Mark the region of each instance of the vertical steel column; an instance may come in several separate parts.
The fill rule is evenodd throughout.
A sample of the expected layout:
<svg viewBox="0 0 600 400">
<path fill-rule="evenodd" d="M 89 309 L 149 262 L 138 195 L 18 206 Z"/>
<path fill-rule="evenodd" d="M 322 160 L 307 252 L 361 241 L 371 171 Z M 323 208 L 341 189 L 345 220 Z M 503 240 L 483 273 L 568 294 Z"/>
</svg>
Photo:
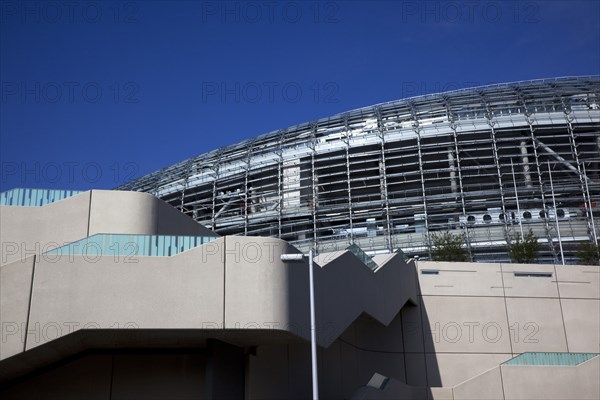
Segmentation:
<svg viewBox="0 0 600 400">
<path fill-rule="evenodd" d="M 596 141 L 597 152 L 600 159 L 600 136 L 599 136 Z M 600 162 L 596 162 L 595 164 L 597 169 L 599 169 L 600 171 Z"/>
<path fill-rule="evenodd" d="M 244 236 L 247 235 L 249 219 L 248 210 L 248 196 L 249 192 L 248 185 L 248 181 L 250 166 L 254 143 L 255 139 L 253 139 L 250 143 L 248 147 L 246 157 L 245 164 L 244 193 Z"/>
<path fill-rule="evenodd" d="M 386 224 L 386 245 L 389 252 L 393 253 L 393 246 L 391 234 L 391 228 L 389 208 L 389 201 L 387 185 L 387 176 L 386 165 L 384 127 L 381 115 L 380 107 L 375 107 L 375 112 L 377 120 L 378 132 L 378 136 L 380 140 L 381 155 L 380 172 L 380 178 L 382 193 L 382 197 L 385 214 Z"/>
<path fill-rule="evenodd" d="M 507 220 L 506 203 L 504 190 L 503 186 L 501 166 L 499 158 L 495 131 L 494 126 L 495 122 L 489 117 L 488 122 L 490 127 L 490 131 L 494 158 L 498 180 L 502 211 L 505 216 L 504 221 L 505 234 L 508 240 L 509 236 L 509 232 Z M 519 218 L 523 218 L 520 215 Z"/>
<path fill-rule="evenodd" d="M 246 162 L 245 168 L 244 190 L 244 236 L 247 236 L 248 224 L 248 182 L 249 168 L 249 164 L 247 160 Z"/>
<path fill-rule="evenodd" d="M 219 154 L 216 161 L 216 165 L 213 165 L 213 183 L 212 204 L 212 208 L 211 227 L 213 231 L 215 231 L 216 225 L 216 209 L 217 187 L 217 181 L 219 176 L 220 158 Z"/>
<path fill-rule="evenodd" d="M 345 127 L 344 140 L 345 144 L 346 168 L 347 190 L 348 194 L 349 220 L 350 234 L 350 244 L 354 244 L 353 216 L 353 207 L 351 191 L 351 184 L 349 152 L 349 143 L 350 139 L 349 134 L 348 116 L 344 116 L 344 129 Z"/>
<path fill-rule="evenodd" d="M 193 166 L 193 159 L 190 159 L 186 165 L 184 174 L 185 174 L 183 185 L 181 193 L 180 211 L 185 214 L 185 207 L 184 209 L 185 199 L 185 192 L 187 188 L 188 183 L 190 174 L 191 174 L 191 170 Z"/>
<path fill-rule="evenodd" d="M 431 247 L 431 241 L 430 237 L 428 217 L 427 204 L 425 183 L 423 166 L 422 159 L 421 138 L 420 129 L 418 125 L 418 121 L 416 121 L 415 130 L 417 137 L 418 161 L 419 165 L 420 175 L 422 194 L 422 199 L 424 215 L 425 226 L 426 236 L 426 242 L 428 255 L 430 259 L 432 258 Z"/>
<path fill-rule="evenodd" d="M 318 185 L 317 180 L 318 180 L 315 169 L 316 140 L 317 124 L 312 124 L 311 131 L 311 140 L 309 146 L 312 150 L 311 155 L 311 164 L 312 186 L 312 211 L 313 233 L 313 247 L 318 255 L 319 252 L 318 250 L 317 229 L 317 221 L 316 212 L 318 205 Z"/>
<path fill-rule="evenodd" d="M 511 238 L 511 229 L 509 229 L 508 223 L 506 203 L 505 195 L 503 185 L 501 165 L 498 152 L 498 148 L 496 139 L 495 124 L 493 112 L 484 96 L 480 92 L 480 96 L 483 106 L 484 104 L 486 110 L 485 117 L 489 126 L 494 160 L 498 181 L 502 212 L 505 217 L 503 223 L 506 241 L 509 245 Z"/>
<path fill-rule="evenodd" d="M 589 193 L 586 189 L 587 185 L 587 175 L 583 172 L 580 160 L 573 128 L 572 125 L 573 117 L 569 112 L 565 104 L 563 108 L 568 129 L 572 156 L 575 162 L 578 173 L 578 176 L 584 204 L 586 219 L 586 223 L 589 237 L 593 239 L 595 236 L 593 225 L 593 217 L 592 210 L 588 208 Z"/>
<path fill-rule="evenodd" d="M 422 159 L 421 136 L 421 130 L 418 117 L 412 100 L 409 104 L 410 109 L 413 120 L 413 129 L 416 135 L 417 139 L 418 160 L 419 166 L 421 184 L 422 194 L 422 198 L 425 226 L 426 238 L 425 236 L 426 242 L 427 252 L 430 259 L 432 258 L 431 248 L 431 244 L 429 228 L 427 205 L 424 174 Z"/>
<path fill-rule="evenodd" d="M 552 239 L 551 229 L 548 218 L 548 210 L 546 206 L 546 201 L 544 191 L 544 186 L 541 171 L 541 166 L 537 149 L 538 141 L 536 140 L 533 125 L 534 121 L 531 116 L 531 112 L 527 102 L 521 90 L 516 88 L 515 90 L 524 110 L 525 119 L 529 127 L 530 135 L 535 161 L 542 203 L 542 209 L 544 210 L 544 214 L 543 218 L 547 240 L 555 264 L 558 261 L 555 247 L 553 243 L 553 237 Z"/>
<path fill-rule="evenodd" d="M 540 194 L 542 203 L 542 207 L 545 212 L 543 218 L 545 226 L 549 247 L 551 251 L 554 262 L 558 262 L 555 246 L 554 248 L 553 240 L 551 235 L 551 231 L 548 220 L 548 214 L 546 204 L 546 200 L 545 196 L 544 185 L 541 172 L 540 163 L 537 147 L 538 145 L 535 136 L 533 126 L 532 127 L 533 122 L 527 114 L 527 120 L 530 130 L 530 132 L 536 165 L 540 190 Z"/>
<path fill-rule="evenodd" d="M 554 194 L 554 190 L 550 164 L 549 160 L 547 163 L 548 167 L 550 185 L 551 189 L 555 220 L 559 245 L 560 253 L 562 264 L 563 265 L 565 265 L 564 255 L 561 236 L 560 233 L 560 227 L 558 219 L 556 203 Z"/>
<path fill-rule="evenodd" d="M 462 177 L 461 161 L 458 141 L 457 124 L 455 116 L 451 110 L 449 101 L 447 97 L 443 95 L 443 100 L 449 122 L 449 126 L 453 133 L 454 149 L 458 176 L 458 180 L 462 213 L 465 224 L 459 224 L 464 233 L 470 262 L 474 262 L 474 258 L 472 253 L 470 232 L 466 222 L 467 218 L 466 209 L 466 205 Z"/>
<path fill-rule="evenodd" d="M 283 199 L 282 183 L 283 159 L 283 141 L 286 131 L 282 130 L 279 137 L 278 144 L 278 148 L 277 153 L 279 157 L 278 162 L 278 224 L 278 238 L 282 239 L 281 238 L 282 234 L 282 223 Z"/>
</svg>

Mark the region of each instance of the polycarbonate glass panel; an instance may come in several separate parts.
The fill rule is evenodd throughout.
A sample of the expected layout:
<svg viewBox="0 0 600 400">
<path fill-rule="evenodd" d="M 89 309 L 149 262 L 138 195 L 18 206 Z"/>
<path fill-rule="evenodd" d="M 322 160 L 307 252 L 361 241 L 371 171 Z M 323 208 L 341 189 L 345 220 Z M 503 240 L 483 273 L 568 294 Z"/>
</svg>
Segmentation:
<svg viewBox="0 0 600 400">
<path fill-rule="evenodd" d="M 5 206 L 42 206 L 65 199 L 83 192 L 82 191 L 72 190 L 35 189 L 25 188 L 15 188 L 10 190 L 0 193 L 0 205 Z"/>
<path fill-rule="evenodd" d="M 352 244 L 345 249 L 349 251 L 362 261 L 364 264 L 372 270 L 374 270 L 378 268 L 378 266 L 368 254 L 363 251 L 360 247 L 355 244 Z"/>
<path fill-rule="evenodd" d="M 506 365 L 524 365 L 547 366 L 576 366 L 597 356 L 598 356 L 598 353 L 567 353 L 545 352 L 527 352 L 513 358 L 503 363 Z"/>
<path fill-rule="evenodd" d="M 142 235 L 125 234 L 97 234 L 49 251 L 44 254 L 50 255 L 79 255 L 88 257 L 109 256 L 173 256 L 204 244 L 216 239 L 218 237 L 198 236 Z"/>
</svg>

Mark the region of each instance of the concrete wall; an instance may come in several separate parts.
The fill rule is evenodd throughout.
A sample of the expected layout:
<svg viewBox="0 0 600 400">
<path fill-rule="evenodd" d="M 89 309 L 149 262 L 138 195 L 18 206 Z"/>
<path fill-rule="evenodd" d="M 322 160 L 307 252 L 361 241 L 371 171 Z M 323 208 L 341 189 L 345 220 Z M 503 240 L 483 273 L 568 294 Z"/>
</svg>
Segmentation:
<svg viewBox="0 0 600 400">
<path fill-rule="evenodd" d="M 336 399 L 349 398 L 377 372 L 389 376 L 402 378 L 406 375 L 402 343 L 401 320 L 399 313 L 387 327 L 371 317 L 364 315 L 350 325 L 343 335 L 327 348 L 319 347 L 318 356 L 319 387 L 321 399 Z M 311 398 L 311 372 L 310 347 L 308 343 L 285 343 L 283 344 L 266 344 L 258 347 L 255 355 L 249 357 L 249 375 L 247 387 L 247 397 L 251 399 Z"/>
<path fill-rule="evenodd" d="M 140 192 L 112 191 L 92 190 L 91 195 L 91 207 L 89 235 L 100 233 L 119 233 L 175 235 L 219 236 L 163 201 L 151 195 Z"/>
<path fill-rule="evenodd" d="M 53 262 L 43 258 L 35 265 L 29 322 L 30 326 L 41 328 L 28 334 L 26 340 L 26 349 L 31 349 L 69 333 L 69 326 L 74 324 L 72 331 L 86 328 L 95 329 L 123 328 L 130 326 L 147 329 L 202 329 L 208 326 L 223 326 L 224 268 L 220 253 L 208 254 L 201 246 L 173 257 L 154 257 L 124 258 L 102 257 L 92 262 L 81 256 L 63 256 Z"/>
<path fill-rule="evenodd" d="M 536 398 L 559 399 L 585 399 L 600 398 L 598 372 L 600 357 L 595 358 L 577 367 L 499 365 L 522 352 L 581 352 L 600 353 L 600 274 L 597 267 L 589 266 L 448 263 L 420 262 L 417 268 L 419 292 L 418 307 L 404 307 L 402 311 L 402 340 L 404 347 L 404 377 L 401 370 L 388 367 L 398 361 L 398 355 L 386 364 L 379 362 L 379 373 L 390 379 L 390 384 L 383 389 L 365 387 L 355 393 L 353 398 L 368 399 L 391 398 L 398 399 L 420 397 L 414 393 L 427 393 L 427 399 L 529 399 Z M 552 274 L 548 277 L 531 276 L 527 277 L 515 276 L 515 272 Z M 365 343 L 360 348 L 369 348 Z"/>
<path fill-rule="evenodd" d="M 523 352 L 600 352 L 600 275 L 596 266 L 579 266 L 420 262 L 417 269 L 420 289 L 421 314 L 405 310 L 405 342 L 418 351 L 425 350 L 425 362 L 417 355 L 410 357 L 407 367 L 414 362 L 413 378 L 408 383 L 451 387 L 482 373 Z M 514 272 L 552 273 L 552 277 L 515 277 Z M 438 270 L 438 274 L 423 274 L 421 270 Z"/>
<path fill-rule="evenodd" d="M 598 344 L 598 274 L 593 267 L 515 266 L 475 264 L 421 263 L 416 270 L 392 258 L 376 274 L 359 265 L 352 255 L 339 254 L 317 271 L 319 329 L 324 332 L 319 350 L 320 393 L 322 398 L 395 398 L 462 399 L 531 398 L 542 392 L 545 398 L 593 398 L 599 390 L 591 377 L 598 373 L 598 358 L 577 367 L 498 366 L 522 351 L 566 351 L 597 352 Z M 145 330 L 162 329 L 172 332 L 159 337 L 133 336 L 134 343 L 118 337 L 107 348 L 135 343 L 142 348 L 192 346 L 205 349 L 206 341 L 194 342 L 176 333 L 191 328 L 190 335 L 221 339 L 245 349 L 243 383 L 246 399 L 310 398 L 310 350 L 307 341 L 307 265 L 279 262 L 279 254 L 294 250 L 276 239 L 227 237 L 174 257 L 147 257 L 129 266 L 104 259 L 93 265 L 74 263 L 36 263 L 29 324 L 39 323 L 43 326 L 64 325 L 70 321 L 95 322 L 102 327 L 132 321 Z M 410 301 L 388 321 L 385 299 L 411 281 L 421 289 L 414 305 Z M 41 335 L 28 334 L 25 354 L 52 346 L 56 340 Z M 24 269 L 22 276 L 12 276 L 9 267 L 2 281 L 26 288 L 32 273 Z M 391 379 L 386 389 L 362 388 L 376 372 Z M 513 272 L 552 272 L 552 278 L 515 277 Z M 23 297 L 12 308 L 23 319 Z M 582 291 L 566 290 L 569 298 L 561 295 L 569 285 L 582 285 Z M 351 319 L 352 304 L 366 308 Z M 37 379 L 48 380 L 45 372 L 25 387 L 38 387 Z M 206 379 L 187 375 L 193 387 Z M 387 292 L 377 296 L 369 288 L 386 288 Z M 439 275 L 421 275 L 422 270 L 439 270 Z M 23 393 L 11 386 L 9 392 L 17 398 Z M 343 307 L 349 296 L 356 297 L 349 307 Z M 387 284 L 377 282 L 379 274 L 388 280 Z M 338 335 L 336 330 L 353 319 Z M 522 280 L 531 281 L 529 292 Z M 122 382 L 135 382 L 134 375 Z M 396 271 L 387 276 L 385 270 Z M 333 312 L 341 307 L 345 312 Z"/>
<path fill-rule="evenodd" d="M 16 261 L 0 267 L 0 322 L 1 326 L 0 339 L 0 360 L 4 359 L 24 351 L 24 338 L 27 327 L 30 295 L 33 273 L 34 261 L 35 257 L 28 257 L 24 262 Z"/>
<path fill-rule="evenodd" d="M 540 367 L 530 366 L 517 366 L 501 365 L 501 369 L 504 393 L 507 400 L 526 400 L 534 398 L 571 400 L 570 399 L 592 400 L 600 398 L 600 358 L 597 357 L 575 367 L 549 366 Z"/>
<path fill-rule="evenodd" d="M 3 358 L 0 380 L 7 381 L 45 367 L 53 368 L 54 363 L 91 348 L 178 348 L 185 346 L 205 348 L 208 339 L 215 338 L 245 348 L 256 348 L 255 355 L 248 356 L 244 386 L 258 397 L 281 398 L 282 391 L 273 387 L 272 374 L 287 370 L 291 378 L 276 384 L 286 393 L 296 393 L 306 386 L 309 354 L 306 340 L 310 337 L 307 262 L 287 263 L 280 261 L 280 254 L 297 251 L 284 241 L 269 238 L 225 237 L 172 257 L 115 258 L 106 256 L 96 259 L 74 256 L 39 259 L 27 269 L 14 267 L 18 262 L 3 266 L 2 293 L 17 294 L 9 305 L 11 313 L 1 315 L 2 322 L 22 321 L 27 325 L 8 335 L 10 346 L 2 344 Z M 322 266 L 315 264 L 316 294 L 323 391 L 335 397 L 342 393 L 349 396 L 382 365 L 394 365 L 392 370 L 404 374 L 403 357 L 364 354 L 356 346 L 382 346 L 402 353 L 400 308 L 407 302 L 416 303 L 414 268 L 404 263 L 400 257 L 391 257 L 374 273 L 352 254 L 347 252 Z M 347 338 L 347 342 L 337 340 L 340 334 Z"/>
<path fill-rule="evenodd" d="M 279 255 L 298 251 L 284 241 L 270 238 L 225 237 L 172 257 L 39 257 L 32 244 L 76 240 L 95 233 L 200 234 L 210 233 L 173 209 L 144 193 L 92 191 L 43 207 L 0 207 L 4 260 L 0 268 L 0 321 L 3 327 L 0 348 L 0 383 L 11 383 L 0 391 L 9 398 L 53 397 L 71 397 L 159 398 L 181 385 L 181 398 L 217 397 L 218 393 L 240 397 L 269 399 L 310 397 L 308 262 L 283 263 Z M 542 393 L 546 396 L 591 398 L 599 392 L 591 377 L 598 374 L 598 358 L 577 367 L 528 367 L 499 365 L 518 354 L 528 351 L 600 353 L 600 275 L 597 267 L 538 265 L 447 263 L 424 262 L 408 265 L 398 256 L 375 257 L 380 266 L 374 273 L 348 251 L 317 256 L 315 270 L 320 389 L 323 398 L 406 398 L 425 396 L 432 399 L 499 398 L 527 399 Z M 387 388 L 363 387 L 377 373 L 390 378 Z M 4 246 L 8 243 L 22 243 L 32 254 L 14 254 Z M 514 273 L 546 274 L 550 277 L 517 277 Z M 104 349 L 104 353 L 84 356 L 90 349 Z M 52 393 L 50 382 L 65 382 Z M 163 358 L 151 354 L 159 348 Z M 125 353 L 134 347 L 137 354 Z"/>
<path fill-rule="evenodd" d="M 26 263 L 25 258 L 35 255 L 39 255 L 43 252 L 68 242 L 72 242 L 88 236 L 88 226 L 91 190 L 60 201 L 39 207 L 0 206 L 0 237 L 2 253 L 0 265 L 18 261 Z"/>
<path fill-rule="evenodd" d="M 48 250 L 98 233 L 112 233 L 217 236 L 214 232 L 204 227 L 157 198 L 146 193 L 118 191 L 92 190 L 40 207 L 0 206 L 0 235 L 2 254 L 0 266 L 19 260 L 24 261 L 28 256 L 39 255 Z"/>
<path fill-rule="evenodd" d="M 320 389 L 322 398 L 419 398 L 424 392 L 431 399 L 471 399 L 504 398 L 499 365 L 524 351 L 562 351 L 581 352 L 598 352 L 599 313 L 597 309 L 600 290 L 597 268 L 581 266 L 526 265 L 421 263 L 417 269 L 438 269 L 440 275 L 417 275 L 421 292 L 417 306 L 408 305 L 386 326 L 366 315 L 353 322 L 331 346 L 319 351 Z M 251 378 L 250 398 L 292 398 L 296 394 L 309 398 L 310 370 L 309 349 L 307 345 L 282 345 L 259 346 L 256 356 L 251 356 Z M 529 380 L 542 383 L 544 379 L 552 379 L 567 388 L 558 398 L 588 398 L 599 391 L 590 383 L 573 386 L 566 375 L 559 380 L 543 374 L 552 369 L 575 371 L 578 367 L 529 367 L 525 378 L 514 385 L 515 398 L 537 398 L 528 390 L 524 396 L 519 388 Z M 377 372 L 398 382 L 385 392 L 366 388 L 352 393 L 350 382 L 366 382 Z M 514 277 L 514 272 L 551 272 L 552 278 Z M 583 289 L 575 292 L 570 285 L 579 285 Z M 548 390 L 542 398 L 553 398 Z M 502 371 L 519 367 L 503 366 Z M 298 381 L 305 383 L 298 389 Z"/>
<path fill-rule="evenodd" d="M 129 352 L 89 354 L 56 366 L 52 370 L 33 376 L 2 391 L 2 398 L 6 400 L 21 399 L 77 400 L 81 399 L 100 400 L 162 400 L 166 399 L 189 400 L 197 400 L 203 398 L 202 393 L 205 386 L 204 381 L 206 357 L 204 353 L 168 352 L 149 352 L 145 353 Z"/>
<path fill-rule="evenodd" d="M 485 400 L 490 399 L 498 400 L 502 399 L 509 400 L 552 399 L 570 400 L 574 399 L 591 400 L 600 398 L 600 356 L 576 366 L 530 366 L 504 365 L 498 366 L 480 375 L 457 386 L 453 390 L 455 400 Z"/>
</svg>

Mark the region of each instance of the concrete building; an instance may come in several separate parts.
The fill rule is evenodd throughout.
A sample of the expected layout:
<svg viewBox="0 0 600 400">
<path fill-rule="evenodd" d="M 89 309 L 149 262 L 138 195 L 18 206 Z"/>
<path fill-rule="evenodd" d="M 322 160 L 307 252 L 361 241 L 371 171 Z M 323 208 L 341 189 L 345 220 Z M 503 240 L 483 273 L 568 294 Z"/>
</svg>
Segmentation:
<svg viewBox="0 0 600 400">
<path fill-rule="evenodd" d="M 415 97 L 366 107 L 272 132 L 202 154 L 126 183 L 119 189 L 148 192 L 164 200 L 220 235 L 270 236 L 286 240 L 305 252 L 312 247 L 323 253 L 341 250 L 355 243 L 371 255 L 402 251 L 409 257 L 417 255 L 422 259 L 431 259 L 432 235 L 447 231 L 462 236 L 471 262 L 508 262 L 507 242 L 531 229 L 540 243 L 539 263 L 576 264 L 578 247 L 600 238 L 600 76 L 540 80 L 494 85 Z"/>
<path fill-rule="evenodd" d="M 308 281 L 308 264 L 282 262 L 279 255 L 299 252 L 294 246 L 278 238 L 234 236 L 221 237 L 148 193 L 94 190 L 86 192 L 29 190 L 17 189 L 0 195 L 0 239 L 2 247 L 0 270 L 0 398 L 5 399 L 302 399 L 311 398 Z M 323 399 L 599 399 L 600 393 L 600 272 L 597 266 L 542 264 L 407 262 L 399 252 L 369 256 L 355 245 L 337 251 L 320 253 L 315 260 L 319 392 Z"/>
</svg>

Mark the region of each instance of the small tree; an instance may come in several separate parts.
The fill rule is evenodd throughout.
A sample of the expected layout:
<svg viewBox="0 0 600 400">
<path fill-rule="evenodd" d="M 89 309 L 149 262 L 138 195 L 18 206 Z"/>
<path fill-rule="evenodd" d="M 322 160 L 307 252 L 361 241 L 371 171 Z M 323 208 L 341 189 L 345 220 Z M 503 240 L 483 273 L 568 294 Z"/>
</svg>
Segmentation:
<svg viewBox="0 0 600 400">
<path fill-rule="evenodd" d="M 453 235 L 449 232 L 443 232 L 445 233 L 431 235 L 432 249 L 432 257 L 433 261 L 450 261 L 463 262 L 468 260 L 468 255 L 467 250 L 463 247 L 465 240 L 464 234 Z"/>
<path fill-rule="evenodd" d="M 531 229 L 523 237 L 519 234 L 517 234 L 509 241 L 508 250 L 512 260 L 515 263 L 532 263 L 536 259 L 539 249 L 539 244 L 536 237 Z"/>
<path fill-rule="evenodd" d="M 600 265 L 600 246 L 592 241 L 578 245 L 577 258 L 579 263 L 583 265 Z"/>
</svg>

